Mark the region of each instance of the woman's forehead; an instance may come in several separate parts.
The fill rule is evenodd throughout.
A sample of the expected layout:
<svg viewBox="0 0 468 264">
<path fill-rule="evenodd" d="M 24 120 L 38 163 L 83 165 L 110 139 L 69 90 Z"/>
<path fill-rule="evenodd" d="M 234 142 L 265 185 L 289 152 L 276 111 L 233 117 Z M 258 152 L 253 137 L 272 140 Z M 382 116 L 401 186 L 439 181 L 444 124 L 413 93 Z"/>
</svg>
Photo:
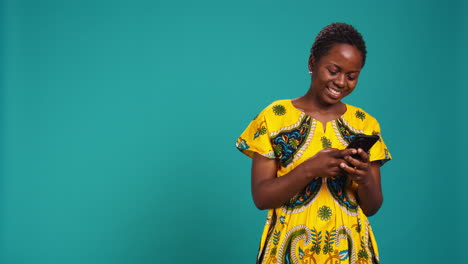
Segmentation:
<svg viewBox="0 0 468 264">
<path fill-rule="evenodd" d="M 320 63 L 332 64 L 336 66 L 341 68 L 345 68 L 351 71 L 360 71 L 362 64 L 362 56 L 360 51 L 356 47 L 349 44 L 335 43 L 330 49 L 324 57 L 320 58 Z"/>
</svg>

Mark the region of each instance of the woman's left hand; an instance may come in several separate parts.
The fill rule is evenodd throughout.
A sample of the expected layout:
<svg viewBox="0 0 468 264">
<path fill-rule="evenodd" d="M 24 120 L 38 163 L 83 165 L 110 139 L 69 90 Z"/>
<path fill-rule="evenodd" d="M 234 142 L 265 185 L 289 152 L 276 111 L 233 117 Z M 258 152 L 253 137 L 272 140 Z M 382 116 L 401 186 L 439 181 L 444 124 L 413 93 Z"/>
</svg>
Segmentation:
<svg viewBox="0 0 468 264">
<path fill-rule="evenodd" d="M 357 152 L 361 159 L 356 159 L 350 156 L 346 156 L 344 159 L 348 162 L 346 163 L 341 163 L 340 166 L 347 174 L 353 180 L 360 185 L 366 185 L 373 180 L 372 175 L 371 169 L 371 165 L 369 161 L 369 155 L 363 150 L 359 148 Z"/>
<path fill-rule="evenodd" d="M 370 216 L 376 213 L 379 209 L 383 201 L 380 176 L 380 165 L 379 161 L 369 162 L 369 155 L 361 149 L 357 150 L 360 159 L 355 159 L 350 156 L 344 156 L 345 163 L 341 163 L 340 166 L 352 180 L 358 184 L 357 195 L 358 193 L 358 201 L 361 208 L 366 216 Z"/>
</svg>

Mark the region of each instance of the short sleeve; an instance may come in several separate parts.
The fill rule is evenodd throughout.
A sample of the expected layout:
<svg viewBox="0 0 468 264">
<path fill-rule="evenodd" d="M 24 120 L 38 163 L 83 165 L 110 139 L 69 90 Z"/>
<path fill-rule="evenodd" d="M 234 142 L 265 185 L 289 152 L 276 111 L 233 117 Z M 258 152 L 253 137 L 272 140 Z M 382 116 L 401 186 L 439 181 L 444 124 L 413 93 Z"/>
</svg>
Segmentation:
<svg viewBox="0 0 468 264">
<path fill-rule="evenodd" d="M 381 134 L 380 124 L 376 121 L 375 120 L 375 124 L 373 127 L 372 134 L 374 135 L 378 135 L 380 138 L 370 150 L 369 155 L 370 153 L 370 158 L 369 156 L 370 161 L 380 161 L 382 166 L 383 164 L 392 159 L 391 155 L 385 143 Z"/>
<path fill-rule="evenodd" d="M 269 158 L 275 158 L 275 156 L 271 142 L 269 136 L 268 123 L 263 111 L 254 118 L 237 140 L 236 145 L 237 149 L 252 159 L 255 152 Z"/>
</svg>

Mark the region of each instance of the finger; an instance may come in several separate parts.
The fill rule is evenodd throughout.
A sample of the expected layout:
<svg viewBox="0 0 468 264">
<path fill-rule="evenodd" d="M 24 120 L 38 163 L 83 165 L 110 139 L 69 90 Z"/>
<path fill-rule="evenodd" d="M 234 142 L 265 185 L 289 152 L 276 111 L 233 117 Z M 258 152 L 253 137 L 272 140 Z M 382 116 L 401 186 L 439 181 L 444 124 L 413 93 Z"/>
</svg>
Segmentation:
<svg viewBox="0 0 468 264">
<path fill-rule="evenodd" d="M 355 167 L 359 167 L 360 169 L 361 165 L 361 161 L 352 157 L 353 156 L 346 156 L 345 158 L 346 162 L 350 165 L 348 166 Z"/>
<path fill-rule="evenodd" d="M 359 163 L 361 167 L 355 166 L 351 164 L 347 163 L 342 163 L 341 162 L 340 167 L 343 170 L 354 179 L 357 180 L 359 180 L 367 174 L 367 168 L 368 170 L 367 164 L 359 162 Z"/>
<path fill-rule="evenodd" d="M 333 148 L 328 148 L 328 152 L 331 158 L 339 159 L 345 157 L 341 154 L 342 150 L 337 149 Z"/>
<path fill-rule="evenodd" d="M 344 162 L 340 164 L 340 166 L 345 172 L 354 177 L 355 174 L 356 176 L 357 170 L 355 167 L 351 166 L 346 163 L 344 163 Z"/>
<path fill-rule="evenodd" d="M 349 163 L 343 158 L 338 158 L 336 159 L 331 163 L 333 167 L 334 166 L 339 167 L 341 163 Z"/>
<path fill-rule="evenodd" d="M 361 157 L 361 161 L 365 162 L 366 163 L 367 163 L 369 159 L 369 155 L 362 149 L 360 147 L 357 151 L 358 155 Z"/>
<path fill-rule="evenodd" d="M 358 153 L 356 149 L 352 148 L 348 149 L 340 150 L 338 153 L 338 157 L 345 157 L 351 155 L 357 154 Z"/>
<path fill-rule="evenodd" d="M 356 168 L 354 173 L 357 175 L 366 175 L 370 167 L 370 163 L 363 162 L 357 159 L 351 158 L 353 157 L 348 156 L 346 159 L 350 167 Z"/>
<path fill-rule="evenodd" d="M 348 177 L 354 181 L 359 182 L 360 178 L 361 180 L 361 175 L 360 175 L 358 170 L 354 167 L 347 165 L 344 162 L 341 166 L 340 164 L 341 170 L 345 172 Z"/>
</svg>

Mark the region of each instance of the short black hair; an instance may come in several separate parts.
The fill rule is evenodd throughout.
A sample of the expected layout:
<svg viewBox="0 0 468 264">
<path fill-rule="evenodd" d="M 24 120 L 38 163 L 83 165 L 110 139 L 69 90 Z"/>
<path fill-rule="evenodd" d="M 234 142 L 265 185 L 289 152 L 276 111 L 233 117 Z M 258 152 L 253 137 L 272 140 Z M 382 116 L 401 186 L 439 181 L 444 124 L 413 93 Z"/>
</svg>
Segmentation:
<svg viewBox="0 0 468 264">
<path fill-rule="evenodd" d="M 362 56 L 362 68 L 364 65 L 366 60 L 366 56 L 367 52 L 365 42 L 361 34 L 352 26 L 348 24 L 342 23 L 332 23 L 321 30 L 316 37 L 311 49 L 311 55 L 314 57 L 315 61 L 319 61 L 321 57 L 327 54 L 333 45 L 337 43 L 348 44 L 356 47 L 360 52 Z"/>
</svg>

